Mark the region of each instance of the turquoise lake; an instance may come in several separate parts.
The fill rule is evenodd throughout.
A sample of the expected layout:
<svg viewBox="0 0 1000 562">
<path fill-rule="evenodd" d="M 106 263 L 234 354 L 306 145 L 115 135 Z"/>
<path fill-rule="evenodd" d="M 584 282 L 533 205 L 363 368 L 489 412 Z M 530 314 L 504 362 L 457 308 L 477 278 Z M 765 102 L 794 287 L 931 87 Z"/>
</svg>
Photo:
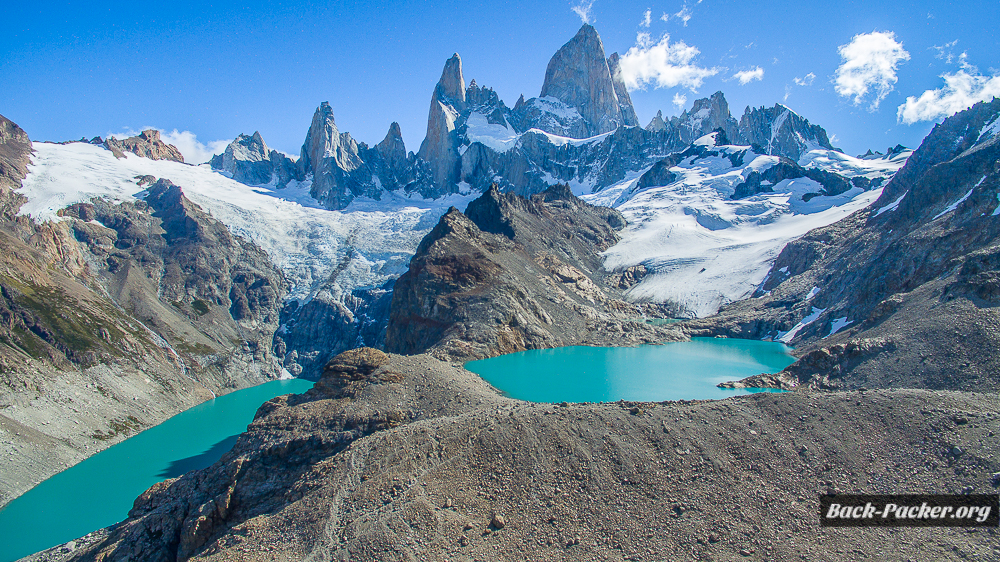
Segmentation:
<svg viewBox="0 0 1000 562">
<path fill-rule="evenodd" d="M 780 343 L 721 338 L 694 338 L 689 342 L 614 348 L 579 346 L 527 351 L 466 363 L 465 368 L 478 374 L 495 387 L 511 397 L 534 402 L 602 402 L 622 400 L 647 401 L 706 399 L 719 399 L 761 390 L 719 389 L 716 384 L 759 374 L 777 372 L 795 361 L 790 348 Z"/>
<path fill-rule="evenodd" d="M 0 561 L 9 562 L 29 554 L 69 541 L 125 519 L 136 497 L 155 483 L 191 470 L 210 466 L 235 444 L 237 436 L 244 431 L 261 404 L 278 395 L 306 392 L 314 383 L 301 379 L 274 381 L 237 391 L 200 404 L 95 455 L 41 483 L 0 510 Z"/>
<path fill-rule="evenodd" d="M 304 392 L 314 384 L 310 381 L 298 379 L 272 382 L 228 394 L 189 409 L 46 480 L 0 510 L 0 562 L 7 562 L 76 538 L 124 519 L 137 496 L 158 481 L 211 465 L 233 446 L 262 403 L 278 395 Z M 788 347 L 778 343 L 733 339 L 695 338 L 691 341 L 631 348 L 573 347 L 529 351 L 466 363 L 466 367 L 512 398 L 538 402 L 658 401 L 688 399 L 721 399 L 751 391 L 717 389 L 716 384 L 766 372 L 776 372 L 794 362 Z"/>
</svg>

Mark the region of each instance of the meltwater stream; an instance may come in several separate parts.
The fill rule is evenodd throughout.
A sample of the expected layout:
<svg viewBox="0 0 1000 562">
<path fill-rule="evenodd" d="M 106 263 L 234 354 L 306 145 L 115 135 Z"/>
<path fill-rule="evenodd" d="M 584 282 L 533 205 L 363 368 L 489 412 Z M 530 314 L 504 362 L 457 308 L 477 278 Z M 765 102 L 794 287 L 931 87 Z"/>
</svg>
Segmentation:
<svg viewBox="0 0 1000 562">
<path fill-rule="evenodd" d="M 278 395 L 306 392 L 314 383 L 301 379 L 274 381 L 237 391 L 200 404 L 101 452 L 51 477 L 14 500 L 0 511 L 0 562 L 9 562 L 32 553 L 66 542 L 125 519 L 136 497 L 155 483 L 191 470 L 210 466 L 232 447 L 238 435 L 244 431 L 261 404 Z"/>
</svg>

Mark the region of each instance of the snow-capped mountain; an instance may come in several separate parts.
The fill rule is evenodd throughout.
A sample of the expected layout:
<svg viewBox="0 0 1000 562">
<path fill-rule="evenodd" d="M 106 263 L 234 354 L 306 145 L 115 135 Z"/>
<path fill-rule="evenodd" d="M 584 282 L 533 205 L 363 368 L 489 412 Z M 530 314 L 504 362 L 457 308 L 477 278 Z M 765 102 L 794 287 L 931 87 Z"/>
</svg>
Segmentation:
<svg viewBox="0 0 1000 562">
<path fill-rule="evenodd" d="M 630 178 L 583 198 L 591 203 L 611 206 L 622 212 L 629 224 L 621 242 L 605 252 L 605 267 L 614 271 L 642 265 L 647 274 L 628 294 L 635 300 L 675 303 L 690 316 L 704 317 L 715 313 L 724 304 L 750 296 L 765 278 L 773 262 L 786 243 L 815 228 L 831 224 L 866 206 L 881 195 L 881 186 L 906 162 L 910 150 L 888 159 L 861 160 L 833 150 L 817 148 L 803 153 L 798 163 L 783 157 L 757 153 L 759 146 L 716 144 L 723 133 L 712 133 L 697 140 L 689 149 L 630 174 Z"/>
<path fill-rule="evenodd" d="M 450 205 L 463 206 L 495 183 L 501 190 L 530 196 L 562 182 L 592 203 L 618 208 L 631 223 L 620 243 L 605 253 L 605 267 L 612 271 L 632 270 L 630 298 L 669 303 L 688 316 L 712 315 L 721 305 L 753 293 L 784 244 L 812 228 L 829 224 L 879 197 L 879 186 L 905 162 L 908 150 L 881 157 L 852 158 L 832 148 L 825 131 L 781 104 L 768 108 L 747 108 L 737 122 L 721 92 L 695 102 L 689 111 L 665 120 L 660 113 L 646 128 L 640 127 L 622 78 L 616 53 L 607 57 L 595 28 L 586 25 L 551 58 L 540 95 L 508 107 L 492 89 L 465 80 L 460 55 L 449 57 L 431 97 L 426 137 L 417 153 L 407 151 L 396 123 L 373 148 L 338 129 L 330 103 L 318 105 L 297 160 L 268 148 L 260 134 L 241 135 L 208 164 L 199 166 L 139 157 L 140 147 L 123 147 L 115 155 L 92 143 L 36 144 L 34 160 L 21 192 L 29 199 L 19 212 L 39 220 L 58 220 L 59 209 L 97 196 L 123 202 L 141 199 L 135 176 L 167 178 L 236 234 L 260 246 L 289 281 L 289 290 L 276 345 L 291 373 L 315 372 L 330 355 L 356 344 L 380 344 L 393 279 L 403 273 L 418 243 Z"/>
<path fill-rule="evenodd" d="M 859 211 L 828 226 L 814 230 L 786 244 L 754 296 L 726 307 L 717 316 L 688 323 L 692 334 L 778 340 L 795 345 L 800 361 L 777 375 L 753 377 L 736 385 L 794 388 L 801 385 L 823 388 L 872 388 L 885 387 L 972 389 L 990 393 L 999 387 L 996 376 L 1000 361 L 992 350 L 997 349 L 996 312 L 1000 297 L 1000 203 L 1000 99 L 978 103 L 937 125 L 883 189 L 871 191 L 880 195 Z M 863 160 L 885 165 L 904 154 L 894 156 Z"/>
</svg>

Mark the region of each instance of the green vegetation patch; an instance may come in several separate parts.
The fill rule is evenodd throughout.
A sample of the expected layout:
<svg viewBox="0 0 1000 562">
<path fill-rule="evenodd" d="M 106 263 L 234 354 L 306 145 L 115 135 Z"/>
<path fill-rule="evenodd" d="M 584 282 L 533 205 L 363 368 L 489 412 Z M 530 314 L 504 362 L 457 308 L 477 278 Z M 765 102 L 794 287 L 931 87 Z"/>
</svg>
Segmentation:
<svg viewBox="0 0 1000 562">
<path fill-rule="evenodd" d="M 121 418 L 116 418 L 109 422 L 109 430 L 106 432 L 99 430 L 94 432 L 91 436 L 95 439 L 102 441 L 110 440 L 119 435 L 128 435 L 134 432 L 138 432 L 142 427 L 142 423 L 134 416 L 130 416 Z"/>
<path fill-rule="evenodd" d="M 208 302 L 200 299 L 195 299 L 192 303 L 192 307 L 198 314 L 200 316 L 207 314 L 210 310 Z"/>
</svg>

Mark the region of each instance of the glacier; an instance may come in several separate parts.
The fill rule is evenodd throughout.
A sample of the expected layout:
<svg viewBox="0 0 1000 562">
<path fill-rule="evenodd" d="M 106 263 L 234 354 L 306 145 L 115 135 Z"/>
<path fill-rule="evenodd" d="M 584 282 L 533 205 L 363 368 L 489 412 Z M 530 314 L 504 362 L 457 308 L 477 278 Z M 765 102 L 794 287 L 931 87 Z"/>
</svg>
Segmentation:
<svg viewBox="0 0 1000 562">
<path fill-rule="evenodd" d="M 754 155 L 749 146 L 720 146 L 712 148 L 718 155 L 703 157 L 690 156 L 670 169 L 678 178 L 668 185 L 637 189 L 638 179 L 645 170 L 599 192 L 581 196 L 586 202 L 616 207 L 629 222 L 620 242 L 605 252 L 605 268 L 613 271 L 643 264 L 649 273 L 626 294 L 635 301 L 673 302 L 689 317 L 705 317 L 716 313 L 723 305 L 751 296 L 763 281 L 784 245 L 815 228 L 829 225 L 875 202 L 882 193 L 881 187 L 865 191 L 857 186 L 835 196 L 820 195 L 823 186 L 809 178 L 788 179 L 770 187 L 771 191 L 736 200 L 730 199 L 737 185 L 753 171 L 763 171 L 779 162 L 779 156 Z M 906 162 L 911 150 L 890 159 L 864 160 L 826 149 L 811 149 L 799 159 L 799 166 L 836 171 L 848 179 L 856 177 L 887 180 Z M 746 151 L 745 164 L 737 167 L 727 156 Z"/>
<path fill-rule="evenodd" d="M 32 164 L 19 192 L 28 199 L 19 212 L 40 222 L 61 220 L 58 211 L 66 206 L 100 197 L 116 202 L 140 199 L 145 191 L 137 185 L 136 177 L 147 175 L 168 179 L 181 187 L 185 195 L 238 235 L 259 245 L 288 279 L 290 287 L 289 299 L 308 300 L 319 286 L 332 280 L 333 291 L 346 293 L 356 288 L 377 286 L 403 273 L 419 242 L 451 205 L 462 208 L 478 194 L 454 195 L 432 200 L 390 191 L 379 201 L 360 197 L 342 211 L 329 211 L 309 195 L 309 179 L 278 190 L 272 185 L 249 186 L 233 180 L 205 164 L 197 166 L 164 160 L 152 160 L 129 154 L 118 160 L 106 149 L 85 143 L 60 144 L 33 142 Z M 329 279 L 337 269 L 337 279 Z"/>
</svg>

